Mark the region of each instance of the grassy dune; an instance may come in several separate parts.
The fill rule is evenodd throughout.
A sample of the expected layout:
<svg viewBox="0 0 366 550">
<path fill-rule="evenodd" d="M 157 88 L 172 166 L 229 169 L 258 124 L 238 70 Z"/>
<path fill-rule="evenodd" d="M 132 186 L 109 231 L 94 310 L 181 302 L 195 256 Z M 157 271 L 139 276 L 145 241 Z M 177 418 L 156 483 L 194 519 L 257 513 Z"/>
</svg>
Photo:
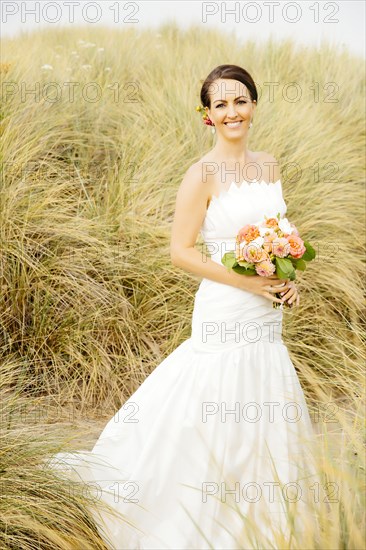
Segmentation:
<svg viewBox="0 0 366 550">
<path fill-rule="evenodd" d="M 166 355 L 189 336 L 193 297 L 200 279 L 170 264 L 169 241 L 176 192 L 186 169 L 212 147 L 215 139 L 195 110 L 202 81 L 217 64 L 232 63 L 245 67 L 253 76 L 260 92 L 250 137 L 249 149 L 268 151 L 279 159 L 287 215 L 317 248 L 317 257 L 298 278 L 301 306 L 285 313 L 283 336 L 305 392 L 321 444 L 319 465 L 324 481 L 333 481 L 339 488 L 339 498 L 321 520 L 322 530 L 290 544 L 297 548 L 361 548 L 364 531 L 362 520 L 364 476 L 364 407 L 365 317 L 364 284 L 365 264 L 364 77 L 363 60 L 325 46 L 318 52 L 289 42 L 242 45 L 218 33 L 193 27 L 185 32 L 167 24 L 156 31 L 61 30 L 40 32 L 2 41 L 2 59 L 0 231 L 0 377 L 2 402 L 0 540 L 4 548 L 104 548 L 87 511 L 88 500 L 77 483 L 71 497 L 68 483 L 58 485 L 40 465 L 51 452 L 92 444 L 96 429 L 123 404 Z M 50 492 L 34 489 L 51 482 Z M 270 98 L 268 83 L 274 83 L 274 96 Z"/>
</svg>

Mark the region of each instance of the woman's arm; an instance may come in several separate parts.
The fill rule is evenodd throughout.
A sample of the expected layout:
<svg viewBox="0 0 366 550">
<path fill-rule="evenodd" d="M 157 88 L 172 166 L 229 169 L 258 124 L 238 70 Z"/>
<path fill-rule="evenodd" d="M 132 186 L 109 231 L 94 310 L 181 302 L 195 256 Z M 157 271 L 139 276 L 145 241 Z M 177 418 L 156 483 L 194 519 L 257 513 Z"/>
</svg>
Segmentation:
<svg viewBox="0 0 366 550">
<path fill-rule="evenodd" d="M 170 250 L 171 260 L 173 264 L 187 271 L 208 279 L 221 283 L 244 289 L 249 288 L 249 281 L 250 277 L 246 277 L 227 269 L 224 265 L 218 264 L 195 248 L 196 240 L 206 214 L 206 207 L 209 197 L 208 184 L 203 182 L 200 164 L 194 164 L 186 172 L 177 193 L 174 218 L 172 226 Z"/>
</svg>

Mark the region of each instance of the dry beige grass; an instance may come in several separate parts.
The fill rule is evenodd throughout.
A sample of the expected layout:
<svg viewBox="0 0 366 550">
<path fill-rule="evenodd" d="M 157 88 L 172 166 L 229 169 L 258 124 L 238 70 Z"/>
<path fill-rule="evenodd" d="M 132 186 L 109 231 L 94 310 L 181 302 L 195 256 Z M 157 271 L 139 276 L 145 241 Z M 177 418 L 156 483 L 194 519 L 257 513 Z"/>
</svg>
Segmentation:
<svg viewBox="0 0 366 550">
<path fill-rule="evenodd" d="M 190 334 L 190 320 L 198 279 L 170 265 L 169 238 L 176 191 L 186 169 L 212 146 L 214 138 L 196 113 L 201 82 L 213 67 L 222 63 L 234 63 L 246 67 L 262 90 L 251 135 L 250 149 L 270 151 L 280 162 L 288 216 L 317 248 L 317 258 L 299 278 L 301 306 L 285 314 L 285 340 L 305 391 L 320 435 L 326 430 L 329 413 L 340 431 L 341 453 L 324 444 L 321 468 L 324 476 L 341 486 L 339 501 L 325 519 L 321 536 L 310 532 L 300 548 L 360 548 L 364 527 L 362 519 L 364 476 L 364 333 L 365 209 L 363 60 L 330 49 L 295 48 L 291 42 L 240 45 L 222 34 L 195 28 L 184 32 L 166 25 L 157 37 L 155 31 L 111 33 L 102 30 L 43 32 L 3 42 L 1 76 L 3 80 L 1 113 L 0 278 L 0 343 L 3 425 L 1 465 L 4 494 L 0 508 L 1 540 L 5 548 L 81 548 L 103 548 L 82 506 L 87 504 L 81 492 L 75 501 L 67 497 L 68 485 L 37 494 L 39 504 L 32 508 L 29 486 L 47 482 L 47 472 L 35 468 L 44 457 L 58 449 L 86 445 L 79 421 L 106 418 L 123 403 L 162 359 Z M 97 81 L 102 97 L 96 102 L 85 100 L 86 84 Z M 282 91 L 293 81 L 301 91 L 299 102 L 285 100 Z M 44 87 L 48 82 L 59 83 L 60 101 L 50 102 L 53 91 Z M 74 101 L 70 101 L 66 81 L 78 81 Z M 78 429 L 71 439 L 69 432 L 70 407 Z M 274 101 L 269 100 L 266 82 L 276 82 Z M 38 86 L 42 96 L 24 95 L 24 89 Z M 72 511 L 69 521 L 62 513 L 66 508 Z M 16 507 L 16 498 L 23 498 L 24 506 Z M 40 68 L 48 63 L 53 69 Z"/>
</svg>

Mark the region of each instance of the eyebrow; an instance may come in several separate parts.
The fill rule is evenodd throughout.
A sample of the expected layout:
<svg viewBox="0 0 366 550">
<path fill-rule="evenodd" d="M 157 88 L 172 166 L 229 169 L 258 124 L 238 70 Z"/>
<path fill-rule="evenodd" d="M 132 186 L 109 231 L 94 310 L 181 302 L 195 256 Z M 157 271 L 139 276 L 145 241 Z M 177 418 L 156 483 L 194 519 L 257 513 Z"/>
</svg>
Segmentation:
<svg viewBox="0 0 366 550">
<path fill-rule="evenodd" d="M 236 96 L 235 100 L 240 98 L 242 97 L 246 99 L 249 99 L 246 96 L 242 95 L 237 97 Z M 226 100 L 222 99 L 217 99 L 219 100 L 215 100 L 214 103 L 216 103 L 218 101 L 222 102 L 226 102 Z"/>
</svg>

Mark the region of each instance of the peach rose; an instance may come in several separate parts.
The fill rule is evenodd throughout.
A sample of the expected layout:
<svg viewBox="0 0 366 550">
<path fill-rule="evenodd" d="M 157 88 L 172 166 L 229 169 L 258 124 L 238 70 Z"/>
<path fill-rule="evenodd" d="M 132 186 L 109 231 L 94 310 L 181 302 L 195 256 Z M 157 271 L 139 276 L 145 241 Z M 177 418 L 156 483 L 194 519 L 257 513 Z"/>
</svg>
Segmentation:
<svg viewBox="0 0 366 550">
<path fill-rule="evenodd" d="M 276 270 L 276 266 L 268 259 L 256 264 L 255 267 L 256 273 L 261 276 L 268 276 L 272 275 L 275 271 Z"/>
<path fill-rule="evenodd" d="M 288 242 L 290 246 L 290 254 L 295 258 L 301 258 L 305 252 L 306 250 L 305 246 L 303 241 L 299 236 L 290 234 L 287 238 Z"/>
<path fill-rule="evenodd" d="M 245 261 L 252 263 L 261 262 L 269 258 L 267 252 L 263 249 L 261 245 L 257 243 L 248 243 L 243 247 L 242 252 L 243 257 Z"/>
<path fill-rule="evenodd" d="M 266 235 L 263 237 L 264 239 L 263 247 L 267 254 L 273 254 L 273 251 L 274 243 L 278 238 L 277 234 L 274 231 L 273 233 Z"/>
<path fill-rule="evenodd" d="M 273 244 L 273 254 L 281 258 L 283 258 L 290 254 L 290 245 L 287 238 L 281 237 L 277 237 Z"/>
</svg>

